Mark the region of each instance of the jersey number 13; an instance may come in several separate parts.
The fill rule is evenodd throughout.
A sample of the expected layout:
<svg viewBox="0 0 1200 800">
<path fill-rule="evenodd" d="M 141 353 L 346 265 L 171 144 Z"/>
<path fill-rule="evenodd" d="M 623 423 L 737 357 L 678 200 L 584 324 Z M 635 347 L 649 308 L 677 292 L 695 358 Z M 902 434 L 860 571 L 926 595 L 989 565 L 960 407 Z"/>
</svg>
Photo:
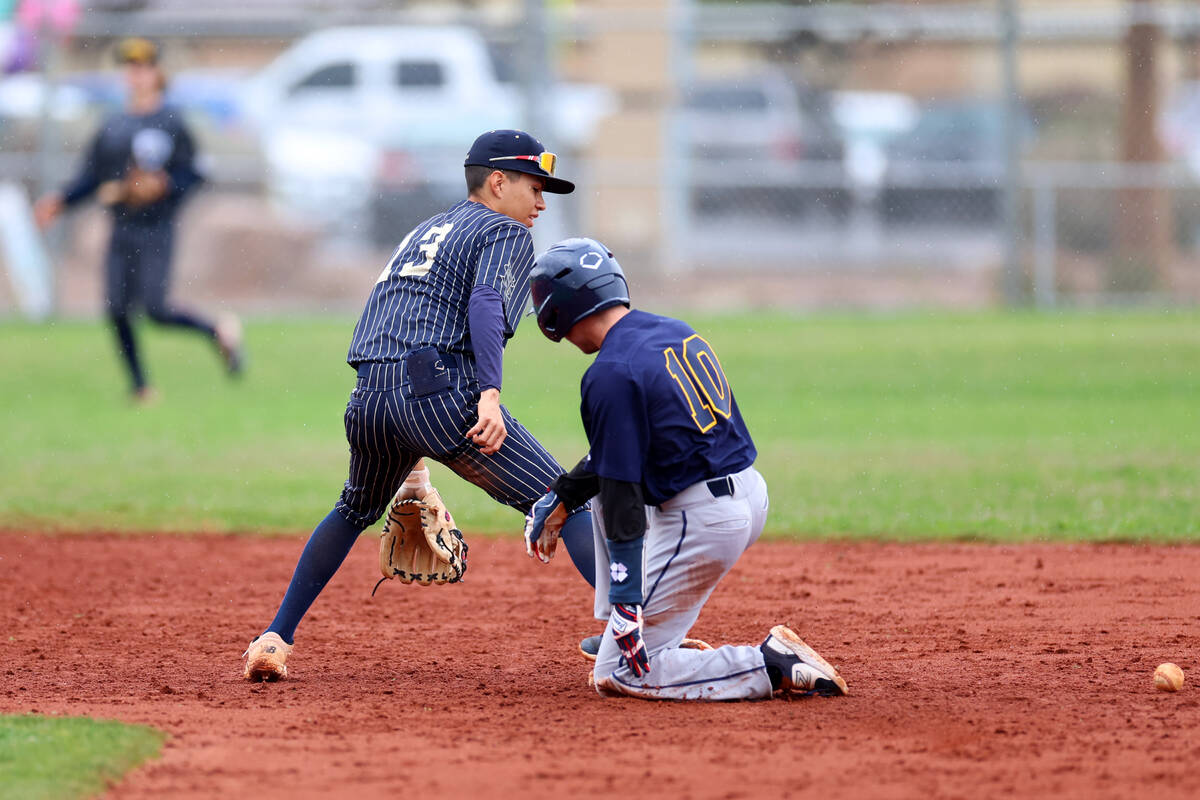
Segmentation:
<svg viewBox="0 0 1200 800">
<path fill-rule="evenodd" d="M 441 243 L 453 228 L 453 223 L 430 227 L 419 240 L 417 252 L 421 259 L 407 262 L 402 264 L 398 274 L 402 276 L 420 277 L 428 273 L 436 256 Z M 396 260 L 403 254 L 416 231 L 415 229 L 404 238 L 379 276 L 376 283 L 380 283 L 387 280 L 395 266 Z"/>
<path fill-rule="evenodd" d="M 709 344 L 696 333 L 682 342 L 682 356 L 674 347 L 664 350 L 666 369 L 681 389 L 689 407 L 691 417 L 701 432 L 706 432 L 716 425 L 719 417 L 729 419 L 732 409 L 732 392 L 715 353 Z"/>
</svg>

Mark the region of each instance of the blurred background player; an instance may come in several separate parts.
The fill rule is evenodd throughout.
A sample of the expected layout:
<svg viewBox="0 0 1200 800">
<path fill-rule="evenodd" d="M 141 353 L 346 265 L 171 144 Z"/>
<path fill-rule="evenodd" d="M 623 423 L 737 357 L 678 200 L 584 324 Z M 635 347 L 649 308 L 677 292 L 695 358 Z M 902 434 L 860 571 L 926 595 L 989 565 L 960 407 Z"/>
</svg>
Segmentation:
<svg viewBox="0 0 1200 800">
<path fill-rule="evenodd" d="M 361 532 L 378 520 L 402 486 L 397 499 L 424 498 L 431 490 L 422 457 L 434 458 L 499 501 L 526 514 L 563 469 L 550 454 L 500 403 L 503 349 L 526 311 L 534 254 L 530 229 L 546 206 L 542 192 L 568 194 L 575 185 L 554 176 L 557 158 L 527 132 L 497 129 L 478 136 L 464 162 L 468 198 L 419 224 L 401 242 L 377 280 L 354 331 L 347 359 L 358 373 L 345 413 L 345 429 L 351 452 L 349 474 L 339 502 L 314 531 L 304 549 L 276 617 L 247 650 L 244 677 L 250 680 L 283 679 L 298 623 L 349 552 Z M 582 508 L 564 519 L 561 536 L 578 571 L 594 586 L 594 562 L 591 512 Z"/>
<path fill-rule="evenodd" d="M 238 319 L 228 315 L 215 323 L 168 300 L 175 220 L 184 199 L 203 180 L 196 168 L 194 142 L 178 111 L 164 105 L 165 76 L 160 66 L 158 45 L 143 38 L 128 38 L 117 44 L 116 59 L 122 66 L 128 95 L 125 110 L 107 118 L 93 137 L 78 175 L 61 191 L 45 195 L 35 205 L 35 216 L 42 229 L 48 226 L 65 210 L 95 196 L 112 213 L 112 232 L 106 258 L 106 310 L 127 369 L 135 402 L 151 402 L 156 394 L 149 384 L 131 323 L 131 314 L 139 301 L 150 319 L 158 324 L 193 330 L 214 341 L 230 374 L 238 374 L 242 368 L 241 331 Z"/>
<path fill-rule="evenodd" d="M 614 255 L 596 240 L 577 238 L 557 243 L 539 258 L 531 276 L 531 291 L 540 329 L 554 342 L 564 338 L 595 359 L 582 379 L 582 417 L 590 452 L 570 473 L 561 475 L 527 520 L 527 541 L 554 540 L 568 510 L 596 497 L 596 616 L 609 622 L 599 647 L 594 674 L 599 693 L 674 700 L 729 700 L 769 698 L 775 691 L 843 695 L 847 686 L 836 670 L 787 627 L 776 625 L 760 646 L 680 647 L 714 587 L 763 530 L 768 508 L 767 484 L 753 466 L 757 453 L 713 348 L 682 321 L 630 309 L 628 286 Z"/>
</svg>

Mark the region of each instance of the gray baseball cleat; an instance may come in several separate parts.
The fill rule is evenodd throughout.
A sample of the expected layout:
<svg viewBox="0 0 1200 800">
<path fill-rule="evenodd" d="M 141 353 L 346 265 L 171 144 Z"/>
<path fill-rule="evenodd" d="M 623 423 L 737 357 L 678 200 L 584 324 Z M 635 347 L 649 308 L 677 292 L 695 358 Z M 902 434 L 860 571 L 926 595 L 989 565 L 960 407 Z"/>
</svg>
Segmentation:
<svg viewBox="0 0 1200 800">
<path fill-rule="evenodd" d="M 579 650 L 583 657 L 591 661 L 595 661 L 598 654 L 603 636 L 601 634 L 584 638 L 579 644 Z"/>
<path fill-rule="evenodd" d="M 791 693 L 811 693 L 823 696 L 837 696 L 849 694 L 847 684 L 834 667 L 801 639 L 795 632 L 783 625 L 777 625 L 770 630 L 770 634 L 760 647 L 768 673 L 776 690 Z"/>
</svg>

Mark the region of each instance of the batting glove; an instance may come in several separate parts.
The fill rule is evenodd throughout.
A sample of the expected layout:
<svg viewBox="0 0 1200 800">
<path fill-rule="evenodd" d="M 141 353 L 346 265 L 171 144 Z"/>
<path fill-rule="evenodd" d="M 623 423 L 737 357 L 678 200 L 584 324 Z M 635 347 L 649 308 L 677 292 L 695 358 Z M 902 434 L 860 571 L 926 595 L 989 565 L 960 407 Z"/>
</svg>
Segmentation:
<svg viewBox="0 0 1200 800">
<path fill-rule="evenodd" d="M 552 534 L 545 531 L 545 524 L 548 516 L 559 504 L 559 499 L 555 491 L 551 490 L 536 502 L 527 516 L 524 531 L 527 554 L 531 558 L 535 557 L 544 563 L 548 563 L 555 552 L 558 537 L 556 532 Z"/>
<path fill-rule="evenodd" d="M 649 659 L 642 636 L 643 624 L 642 609 L 641 605 L 617 603 L 613 607 L 610 617 L 610 624 L 615 640 L 623 655 L 626 663 L 635 676 L 639 677 L 649 672 Z"/>
</svg>

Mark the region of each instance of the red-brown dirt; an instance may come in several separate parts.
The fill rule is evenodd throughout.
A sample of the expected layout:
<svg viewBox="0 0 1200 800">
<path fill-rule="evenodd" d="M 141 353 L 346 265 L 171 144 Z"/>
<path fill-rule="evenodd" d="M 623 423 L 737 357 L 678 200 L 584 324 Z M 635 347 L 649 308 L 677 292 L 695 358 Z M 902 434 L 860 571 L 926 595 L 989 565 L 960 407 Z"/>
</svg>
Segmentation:
<svg viewBox="0 0 1200 800">
<path fill-rule="evenodd" d="M 772 623 L 789 622 L 843 672 L 851 696 L 732 704 L 683 704 L 600 698 L 586 685 L 587 665 L 576 652 L 576 640 L 599 629 L 590 616 L 590 595 L 564 558 L 546 567 L 526 559 L 520 541 L 473 538 L 471 570 L 463 585 L 427 588 L 386 583 L 373 600 L 374 540 L 364 536 L 301 627 L 288 681 L 251 685 L 240 680 L 240 651 L 273 614 L 303 540 L 210 536 L 51 536 L 0 533 L 0 711 L 99 716 L 155 726 L 170 734 L 161 758 L 141 767 L 112 789 L 112 797 L 376 797 L 417 792 L 424 796 L 627 797 L 733 798 L 744 797 L 1200 797 L 1197 626 L 1200 621 L 1200 546 L 758 544 L 716 591 L 693 633 L 714 643 L 759 641 Z M 1189 676 L 1179 694 L 1154 691 L 1151 672 L 1162 661 L 1177 662 Z"/>
</svg>

